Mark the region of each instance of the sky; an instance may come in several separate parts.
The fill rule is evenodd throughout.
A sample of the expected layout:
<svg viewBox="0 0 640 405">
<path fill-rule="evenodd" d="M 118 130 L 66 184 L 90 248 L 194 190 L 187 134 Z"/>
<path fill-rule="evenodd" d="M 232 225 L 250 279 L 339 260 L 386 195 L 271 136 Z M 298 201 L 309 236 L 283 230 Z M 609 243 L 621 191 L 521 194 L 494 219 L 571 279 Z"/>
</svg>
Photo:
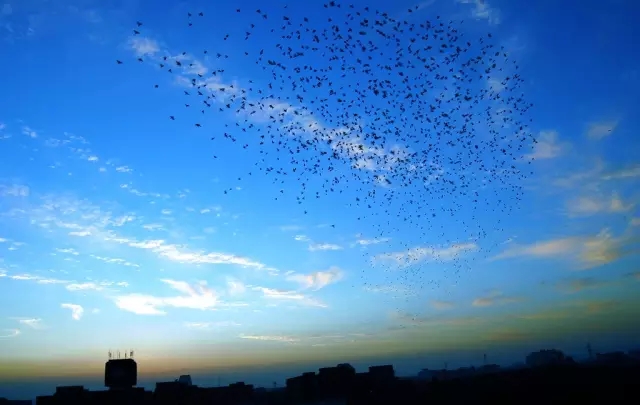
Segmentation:
<svg viewBox="0 0 640 405">
<path fill-rule="evenodd" d="M 400 374 L 415 374 L 420 368 L 480 364 L 484 352 L 490 361 L 508 365 L 522 360 L 529 351 L 555 346 L 583 358 L 587 341 L 598 351 L 631 349 L 637 343 L 640 306 L 640 219 L 639 54 L 630 38 L 640 37 L 640 28 L 632 20 L 640 5 L 632 1 L 510 1 L 450 0 L 353 3 L 385 10 L 401 19 L 463 19 L 468 36 L 491 32 L 519 63 L 525 83 L 522 91 L 532 104 L 530 127 L 537 141 L 530 153 L 532 175 L 522 182 L 522 200 L 510 214 L 487 209 L 477 219 L 491 230 L 484 239 L 476 239 L 454 219 L 437 218 L 453 237 L 442 240 L 404 223 L 399 231 L 381 237 L 379 216 L 357 220 L 361 213 L 346 202 L 358 196 L 355 187 L 297 204 L 295 182 L 280 184 L 264 173 L 246 176 L 258 156 L 232 143 L 209 139 L 240 118 L 232 115 L 201 118 L 204 127 L 166 118 L 182 110 L 184 85 L 195 73 L 184 69 L 172 76 L 136 60 L 189 52 L 188 60 L 199 68 L 224 70 L 217 84 L 243 86 L 261 73 L 255 68 L 201 54 L 204 46 L 226 52 L 246 46 L 241 36 L 224 39 L 224 33 L 247 24 L 255 16 L 217 8 L 205 2 L 97 1 L 5 1 L 0 6 L 1 87 L 0 108 L 0 377 L 0 397 L 16 382 L 99 379 L 109 352 L 134 350 L 142 379 L 190 373 L 196 376 L 232 375 L 262 384 L 309 369 L 350 361 L 360 367 L 392 361 Z M 183 15 L 197 9 L 215 22 L 187 30 Z M 323 3 L 313 0 L 305 7 L 290 4 L 288 14 L 298 20 Z M 255 10 L 262 5 L 254 0 L 239 2 L 242 9 Z M 137 20 L 143 22 L 141 35 L 131 34 Z M 310 184 L 320 187 L 323 179 L 310 177 Z M 511 198 L 496 189 L 494 198 Z"/>
</svg>

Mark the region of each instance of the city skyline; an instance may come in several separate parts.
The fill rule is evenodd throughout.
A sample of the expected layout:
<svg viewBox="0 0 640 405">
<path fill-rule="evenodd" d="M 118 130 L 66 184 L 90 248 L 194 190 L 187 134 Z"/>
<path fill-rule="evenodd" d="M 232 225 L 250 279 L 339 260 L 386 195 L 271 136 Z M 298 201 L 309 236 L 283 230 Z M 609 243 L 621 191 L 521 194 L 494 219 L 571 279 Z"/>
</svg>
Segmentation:
<svg viewBox="0 0 640 405">
<path fill-rule="evenodd" d="M 167 117 L 182 108 L 184 85 L 197 71 L 180 71 L 172 76 L 136 61 L 187 52 L 196 69 L 226 69 L 217 85 L 244 86 L 260 75 L 259 68 L 221 61 L 203 54 L 201 49 L 251 48 L 243 38 L 223 39 L 223 33 L 249 20 L 233 8 L 220 11 L 203 1 L 190 3 L 188 9 L 214 18 L 212 26 L 184 27 L 185 3 L 162 9 L 145 0 L 127 6 L 71 0 L 56 5 L 8 1 L 0 10 L 0 40 L 13 62 L 0 66 L 4 92 L 0 97 L 0 322 L 0 380 L 100 376 L 108 350 L 135 350 L 141 373 L 151 375 L 246 370 L 253 366 L 275 369 L 341 361 L 372 363 L 372 359 L 435 358 L 466 364 L 488 352 L 507 363 L 518 354 L 546 345 L 578 352 L 590 341 L 595 348 L 632 347 L 638 338 L 639 303 L 640 142 L 637 138 L 640 78 L 634 67 L 638 60 L 622 41 L 639 33 L 629 20 L 639 5 L 594 2 L 593 7 L 565 10 L 547 3 L 457 0 L 401 2 L 391 8 L 381 2 L 353 4 L 383 9 L 400 19 L 464 19 L 465 33 L 471 37 L 491 32 L 518 60 L 525 83 L 522 92 L 533 105 L 531 129 L 538 141 L 526 156 L 535 158 L 518 210 L 506 213 L 485 209 L 478 221 L 492 227 L 482 239 L 445 214 L 431 220 L 449 231 L 446 240 L 408 224 L 396 225 L 403 231 L 380 235 L 380 216 L 358 220 L 361 211 L 347 205 L 361 194 L 354 188 L 297 204 L 299 186 L 292 180 L 280 185 L 255 167 L 253 176 L 246 175 L 260 155 L 230 143 L 214 143 L 209 139 L 239 117 L 217 119 L 203 115 L 203 128 Z M 291 19 L 302 19 L 310 10 L 290 4 Z M 142 35 L 130 33 L 137 19 L 144 23 Z M 246 1 L 242 9 L 260 9 L 260 2 Z M 466 206 L 459 215 L 469 219 L 475 211 Z M 385 207 L 372 207 L 370 211 L 383 216 Z"/>
</svg>

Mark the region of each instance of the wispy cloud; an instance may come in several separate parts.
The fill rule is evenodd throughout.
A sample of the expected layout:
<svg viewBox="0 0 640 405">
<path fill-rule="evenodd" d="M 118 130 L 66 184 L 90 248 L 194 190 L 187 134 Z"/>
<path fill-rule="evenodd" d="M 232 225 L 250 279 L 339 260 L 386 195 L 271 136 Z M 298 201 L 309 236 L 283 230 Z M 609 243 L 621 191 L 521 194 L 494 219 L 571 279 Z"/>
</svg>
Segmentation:
<svg viewBox="0 0 640 405">
<path fill-rule="evenodd" d="M 303 227 L 299 225 L 285 225 L 279 227 L 281 231 L 286 232 L 295 232 L 299 231 L 303 229 Z"/>
<path fill-rule="evenodd" d="M 222 328 L 237 327 L 242 325 L 235 322 L 229 321 L 223 321 L 219 322 L 185 322 L 184 324 L 188 329 L 203 330 L 224 329 Z"/>
<path fill-rule="evenodd" d="M 374 245 L 387 242 L 391 239 L 387 237 L 380 237 L 382 238 L 364 239 L 358 239 L 357 238 L 356 243 L 361 246 L 365 246 Z"/>
<path fill-rule="evenodd" d="M 319 290 L 342 279 L 343 275 L 343 271 L 335 266 L 325 271 L 319 271 L 308 274 L 293 274 L 288 276 L 287 278 L 300 284 L 302 288 L 307 289 Z"/>
<path fill-rule="evenodd" d="M 611 135 L 615 130 L 619 123 L 616 119 L 612 121 L 606 121 L 593 123 L 589 124 L 586 132 L 586 136 L 591 139 L 598 140 L 602 139 Z"/>
<path fill-rule="evenodd" d="M 466 4 L 472 6 L 471 13 L 472 17 L 476 19 L 482 20 L 486 20 L 490 24 L 495 25 L 500 24 L 501 18 L 500 11 L 496 8 L 489 5 L 488 1 L 484 0 L 457 0 L 458 3 Z"/>
<path fill-rule="evenodd" d="M 289 336 L 278 336 L 272 335 L 274 336 L 262 335 L 238 335 L 242 339 L 259 340 L 264 341 L 283 342 L 288 343 L 299 342 L 301 339 Z"/>
<path fill-rule="evenodd" d="M 300 304 L 306 306 L 318 307 L 325 308 L 327 305 L 318 300 L 310 297 L 297 291 L 283 290 L 258 286 L 252 286 L 251 290 L 261 292 L 263 297 L 270 300 Z"/>
<path fill-rule="evenodd" d="M 228 281 L 227 279 L 227 286 L 228 286 L 227 290 L 230 295 L 234 296 L 243 294 L 246 292 L 246 288 L 245 284 L 238 280 L 233 279 L 229 279 Z"/>
<path fill-rule="evenodd" d="M 559 136 L 556 131 L 541 131 L 534 144 L 532 153 L 526 155 L 527 158 L 537 160 L 552 159 L 561 155 L 566 147 L 558 141 Z"/>
<path fill-rule="evenodd" d="M 131 48 L 135 53 L 138 57 L 153 55 L 160 51 L 160 47 L 157 41 L 145 37 L 135 36 L 130 39 L 129 44 Z"/>
<path fill-rule="evenodd" d="M 20 335 L 21 331 L 18 329 L 2 329 L 2 332 L 0 332 L 0 338 L 11 338 Z"/>
<path fill-rule="evenodd" d="M 22 131 L 23 135 L 27 136 L 31 138 L 37 138 L 38 136 L 37 132 L 35 131 L 31 128 L 27 126 L 22 127 Z"/>
<path fill-rule="evenodd" d="M 115 170 L 120 173 L 128 173 L 133 171 L 132 169 L 127 166 L 117 166 Z"/>
<path fill-rule="evenodd" d="M 311 243 L 308 248 L 311 251 L 324 251 L 331 250 L 329 251 L 339 250 L 343 250 L 342 246 L 336 244 L 326 243 Z"/>
<path fill-rule="evenodd" d="M 511 296 L 505 296 L 502 292 L 498 291 L 493 291 L 485 296 L 477 298 L 472 302 L 472 306 L 483 307 L 509 304 L 523 301 L 523 297 Z"/>
<path fill-rule="evenodd" d="M 22 185 L 17 184 L 7 185 L 0 184 L 0 196 L 15 197 L 29 197 L 29 187 Z"/>
<path fill-rule="evenodd" d="M 638 238 L 630 235 L 625 235 L 615 238 L 608 229 L 604 229 L 595 236 L 581 236 L 556 239 L 538 242 L 527 245 L 510 244 L 508 248 L 493 258 L 494 260 L 521 257 L 554 258 L 568 259 L 577 263 L 575 268 L 585 270 L 612 262 L 629 255 L 639 253 L 638 246 Z"/>
<path fill-rule="evenodd" d="M 449 301 L 435 300 L 431 300 L 431 304 L 435 309 L 442 310 L 450 309 L 456 306 L 453 302 Z"/>
<path fill-rule="evenodd" d="M 417 247 L 401 252 L 386 253 L 374 256 L 373 262 L 391 261 L 401 267 L 407 267 L 421 262 L 440 261 L 445 262 L 453 260 L 462 254 L 476 251 L 479 247 L 474 243 L 463 243 L 440 247 Z"/>
<path fill-rule="evenodd" d="M 634 203 L 625 203 L 618 194 L 615 193 L 610 196 L 597 195 L 587 196 L 583 196 L 572 199 L 567 202 L 567 214 L 572 217 L 587 216 L 603 213 L 624 213 L 629 211 L 634 208 Z"/>
<path fill-rule="evenodd" d="M 563 292 L 570 293 L 575 293 L 590 289 L 596 289 L 608 286 L 617 283 L 617 280 L 604 280 L 598 279 L 591 277 L 586 277 L 584 278 L 578 278 L 561 280 L 556 283 L 555 287 L 559 290 Z"/>
<path fill-rule="evenodd" d="M 42 323 L 42 319 L 38 318 L 21 318 L 17 317 L 19 318 L 11 318 L 17 321 L 22 325 L 27 326 L 33 329 L 42 329 L 43 327 Z"/>
</svg>

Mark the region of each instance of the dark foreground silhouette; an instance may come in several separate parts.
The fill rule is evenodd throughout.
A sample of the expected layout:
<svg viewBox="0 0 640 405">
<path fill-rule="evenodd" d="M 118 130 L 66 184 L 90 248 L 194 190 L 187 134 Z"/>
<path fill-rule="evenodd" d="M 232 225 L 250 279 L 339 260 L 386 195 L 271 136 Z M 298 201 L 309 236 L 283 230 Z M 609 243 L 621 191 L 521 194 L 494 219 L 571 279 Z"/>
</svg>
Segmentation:
<svg viewBox="0 0 640 405">
<path fill-rule="evenodd" d="M 115 404 L 119 405 L 148 404 L 222 404 L 226 405 L 273 404 L 291 405 L 302 404 L 390 404 L 462 403 L 469 401 L 484 403 L 516 403 L 520 404 L 600 402 L 607 403 L 640 403 L 640 391 L 636 388 L 640 377 L 640 361 L 626 355 L 602 357 L 597 361 L 579 364 L 560 356 L 540 365 L 528 361 L 529 365 L 516 369 L 502 369 L 496 365 L 454 370 L 423 370 L 417 378 L 397 378 L 392 365 L 370 367 L 368 372 L 358 373 L 347 363 L 288 378 L 286 388 L 268 390 L 239 382 L 225 387 L 206 388 L 193 385 L 190 376 L 182 376 L 175 381 L 157 383 L 154 392 L 134 387 L 137 380 L 136 363 L 131 359 L 110 360 L 105 367 L 105 385 L 110 389 L 103 391 L 89 391 L 80 386 L 58 387 L 53 395 L 36 397 L 36 405 L 55 404 Z M 24 403 L 0 399 L 0 405 Z"/>
</svg>

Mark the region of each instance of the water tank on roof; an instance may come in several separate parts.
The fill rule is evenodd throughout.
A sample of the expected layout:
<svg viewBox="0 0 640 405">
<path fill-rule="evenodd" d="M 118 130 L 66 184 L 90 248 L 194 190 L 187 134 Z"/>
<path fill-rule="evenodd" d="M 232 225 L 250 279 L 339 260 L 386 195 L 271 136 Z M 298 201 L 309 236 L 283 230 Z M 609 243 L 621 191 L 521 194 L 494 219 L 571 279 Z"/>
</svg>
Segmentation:
<svg viewBox="0 0 640 405">
<path fill-rule="evenodd" d="M 182 384 L 185 385 L 190 386 L 192 385 L 192 381 L 190 375 L 181 375 L 178 379 L 177 381 Z"/>
<path fill-rule="evenodd" d="M 122 389 L 131 388 L 137 385 L 137 364 L 131 357 L 126 359 L 113 359 L 108 361 L 105 365 L 105 386 L 111 389 Z"/>
</svg>

